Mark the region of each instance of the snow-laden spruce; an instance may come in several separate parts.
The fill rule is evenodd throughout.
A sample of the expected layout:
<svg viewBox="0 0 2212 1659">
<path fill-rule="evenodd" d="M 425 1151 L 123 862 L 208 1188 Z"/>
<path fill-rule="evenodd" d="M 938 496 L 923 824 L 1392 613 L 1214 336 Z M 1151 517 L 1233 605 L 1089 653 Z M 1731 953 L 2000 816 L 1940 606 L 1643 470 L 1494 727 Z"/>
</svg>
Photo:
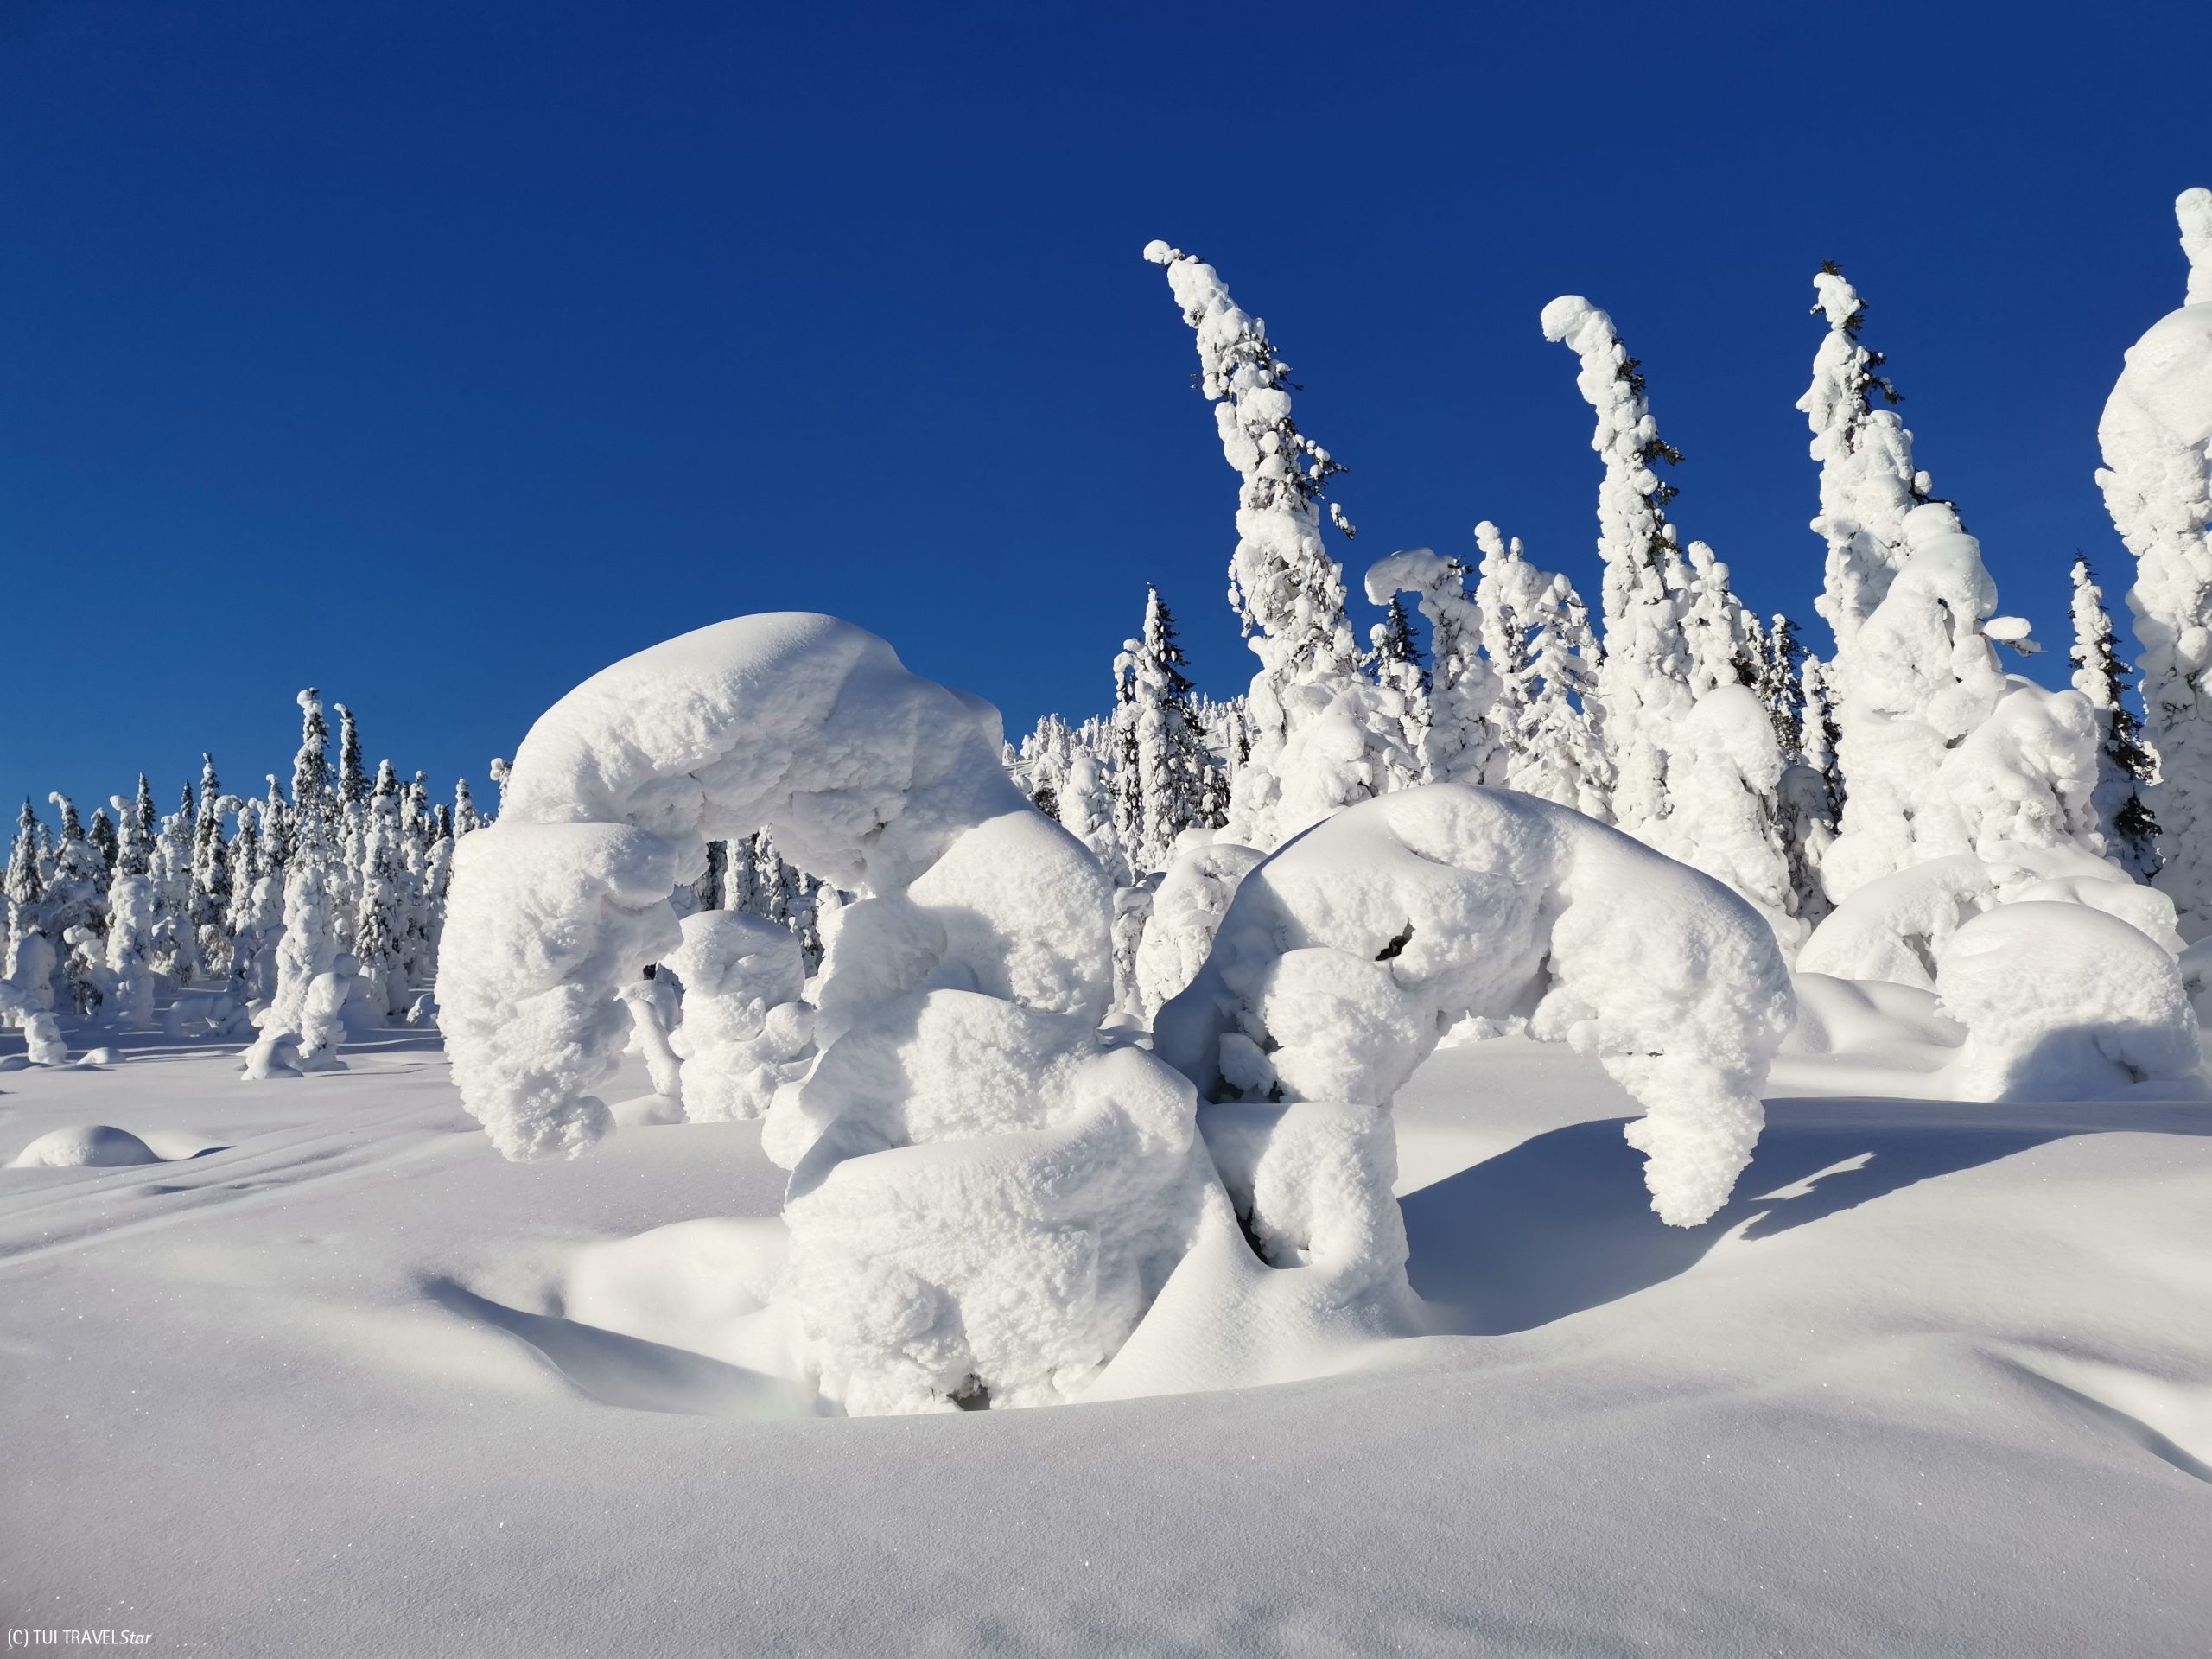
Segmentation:
<svg viewBox="0 0 2212 1659">
<path fill-rule="evenodd" d="M 1411 594 L 1429 628 L 1431 661 L 1426 718 L 1419 723 L 1418 770 L 1410 780 L 1478 784 L 1503 781 L 1505 753 L 1497 726 L 1500 686 L 1482 652 L 1487 631 L 1483 607 L 1466 585 L 1467 567 L 1423 547 L 1395 553 L 1369 567 L 1363 584 L 1368 600 L 1376 605 L 1394 604 L 1399 594 Z"/>
<path fill-rule="evenodd" d="M 1527 1017 L 1532 1033 L 1594 1054 L 1647 1109 L 1627 1136 L 1644 1154 L 1654 1209 L 1670 1224 L 1693 1225 L 1715 1212 L 1748 1160 L 1762 1121 L 1759 1086 L 1794 1012 L 1788 976 L 1772 932 L 1745 902 L 1720 884 L 1577 813 L 1512 792 L 1432 785 L 1341 812 L 1275 854 L 1241 882 L 1204 970 L 1156 1020 L 1156 1051 L 1186 1071 L 1211 1102 L 1239 1102 L 1226 1134 L 1206 1130 L 1237 1206 L 1279 1265 L 1319 1247 L 1308 1223 L 1323 1213 L 1368 1250 L 1403 1250 L 1389 1192 L 1389 1102 L 1446 1029 L 1465 1016 Z M 1313 1140 L 1374 1149 L 1354 1158 L 1288 1153 Z M 1361 1257 L 1361 1270 L 1382 1275 L 1399 1264 Z"/>
<path fill-rule="evenodd" d="M 2184 934 L 2192 940 L 2212 936 L 2212 189 L 2184 191 L 2175 204 L 2190 269 L 2184 304 L 2160 319 L 2130 348 L 2098 427 L 2104 466 L 2096 474 L 2110 516 L 2139 567 L 2127 597 L 2138 637 L 2145 735 L 2157 755 L 2160 776 L 2147 801 L 2160 826 L 2164 865 L 2154 880 L 2175 899 Z"/>
<path fill-rule="evenodd" d="M 1840 270 L 1830 265 L 1815 276 L 1815 312 L 1829 324 L 1815 359 L 1811 385 L 1797 404 L 1813 429 L 1811 456 L 1820 466 L 1820 511 L 1810 526 L 1827 543 L 1822 587 L 1815 607 L 1833 630 L 1832 680 L 1839 690 L 1847 687 L 1851 647 L 1861 626 L 1880 604 L 1907 556 L 1904 516 L 1929 499 L 1932 486 L 1914 462 L 1912 435 L 1892 408 L 1875 404 L 1875 393 L 1888 405 L 1902 401 L 1893 384 L 1878 372 L 1885 359 L 1858 339 L 1866 312 L 1865 302 Z"/>
<path fill-rule="evenodd" d="M 1276 356 L 1262 321 L 1237 307 L 1214 268 L 1160 240 L 1145 247 L 1144 258 L 1166 269 L 1173 295 L 1197 339 L 1200 391 L 1213 406 L 1224 456 L 1241 478 L 1230 592 L 1261 669 L 1247 696 L 1249 753 L 1232 779 L 1227 836 L 1242 843 L 1269 849 L 1339 808 L 1382 792 L 1391 774 L 1410 775 L 1418 763 L 1406 751 L 1402 711 L 1395 695 L 1367 677 L 1346 609 L 1342 569 L 1323 548 L 1319 511 L 1329 478 L 1344 468 L 1294 423 L 1287 365 Z M 1349 536 L 1352 527 L 1332 503 L 1330 520 Z"/>
<path fill-rule="evenodd" d="M 1139 877 L 1165 869 L 1178 837 L 1187 829 L 1217 825 L 1222 788 L 1192 701 L 1193 690 L 1172 614 L 1155 588 L 1148 588 L 1142 633 L 1128 642 L 1115 664 L 1117 695 L 1114 721 L 1120 774 L 1116 781 L 1116 826 L 1132 874 Z"/>
<path fill-rule="evenodd" d="M 909 674 L 881 639 L 827 616 L 745 617 L 687 634 L 612 666 L 569 694 L 536 722 L 509 770 L 500 820 L 460 845 L 439 988 L 448 1045 L 464 1102 L 512 1158 L 577 1152 L 612 1122 L 592 1090 L 608 1076 L 631 1024 L 620 991 L 652 962 L 690 963 L 709 998 L 747 994 L 745 955 L 683 937 L 667 899 L 704 864 L 704 841 L 764 824 L 798 864 L 861 896 L 841 910 L 811 997 L 819 1058 L 806 1078 L 779 1088 L 764 1125 L 764 1147 L 793 1172 L 786 1213 L 791 1236 L 783 1287 L 825 1395 L 857 1413 L 1052 1401 L 1077 1392 L 1120 1346 L 1188 1245 L 1213 1184 L 1186 1081 L 1141 1048 L 1105 1049 L 1096 1034 L 1110 998 L 1109 882 L 1081 844 L 1033 808 L 1002 769 L 1000 722 L 988 705 Z M 690 1061 L 721 1065 L 733 1029 L 715 1015 Z"/>
<path fill-rule="evenodd" d="M 1644 381 L 1608 315 L 1579 296 L 1562 296 L 1546 305 L 1540 319 L 1546 339 L 1567 345 L 1579 360 L 1577 387 L 1597 416 L 1592 445 L 1605 464 L 1598 499 L 1599 550 L 1604 569 L 1600 608 L 1604 649 L 1595 683 L 1613 775 L 1610 794 L 1613 822 L 1639 837 L 1669 814 L 1667 751 L 1691 703 L 1690 666 L 1681 620 L 1688 575 L 1664 505 L 1675 493 L 1655 471 L 1656 463 L 1676 460 L 1676 452 L 1660 437 L 1645 396 Z"/>
<path fill-rule="evenodd" d="M 2145 786 L 2155 778 L 2156 761 L 2140 738 L 2140 722 L 2127 704 L 2128 677 L 2118 655 L 2112 620 L 2087 559 L 2078 555 L 2071 569 L 2073 641 L 2071 684 L 2092 703 L 2100 731 L 2097 782 L 2092 798 L 2106 850 L 2133 879 L 2146 879 L 2157 871 L 2158 826 L 2144 799 Z"/>
<path fill-rule="evenodd" d="M 1785 763 L 1764 709 L 1744 687 L 1756 677 L 1756 624 L 1731 591 L 1729 568 L 1701 541 L 1682 551 L 1664 507 L 1675 493 L 1654 468 L 1680 456 L 1658 434 L 1640 373 L 1608 315 L 1577 295 L 1553 300 L 1541 315 L 1545 337 L 1567 345 L 1579 358 L 1578 387 L 1597 416 L 1592 445 L 1605 463 L 1598 502 L 1603 581 L 1604 648 L 1595 684 L 1611 773 L 1609 804 L 1613 823 L 1649 844 L 1726 882 L 1760 910 L 1789 951 L 1803 938 L 1777 802 Z"/>
</svg>

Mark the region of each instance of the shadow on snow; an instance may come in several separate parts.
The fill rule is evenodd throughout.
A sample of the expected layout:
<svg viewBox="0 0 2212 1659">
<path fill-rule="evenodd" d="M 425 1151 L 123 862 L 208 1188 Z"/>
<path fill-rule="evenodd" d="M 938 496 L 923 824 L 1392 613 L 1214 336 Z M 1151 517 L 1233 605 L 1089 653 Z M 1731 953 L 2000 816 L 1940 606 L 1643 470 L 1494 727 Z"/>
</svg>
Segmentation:
<svg viewBox="0 0 2212 1659">
<path fill-rule="evenodd" d="M 2212 1112 L 2199 1105 L 2160 1103 L 1963 1104 L 1916 1101 L 1787 1099 L 1767 1102 L 1768 1127 L 1729 1204 L 1708 1223 L 1688 1230 L 1664 1225 L 1650 1210 L 1639 1154 L 1621 1138 L 1625 1117 L 1605 1117 L 1547 1132 L 1402 1198 L 1414 1287 L 1440 1317 L 1440 1327 L 1465 1334 L 1503 1334 L 1532 1328 L 1634 1294 L 1686 1272 L 1736 1228 L 1750 1241 L 1766 1239 L 1895 1192 L 2070 1135 L 2118 1131 L 2212 1135 Z"/>
</svg>

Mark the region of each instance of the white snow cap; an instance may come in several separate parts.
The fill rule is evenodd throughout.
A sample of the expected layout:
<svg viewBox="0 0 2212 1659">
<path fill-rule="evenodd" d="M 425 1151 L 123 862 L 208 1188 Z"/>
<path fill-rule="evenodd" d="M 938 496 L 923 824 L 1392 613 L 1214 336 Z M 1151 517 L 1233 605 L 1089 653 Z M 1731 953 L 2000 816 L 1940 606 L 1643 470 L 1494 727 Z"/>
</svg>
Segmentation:
<svg viewBox="0 0 2212 1659">
<path fill-rule="evenodd" d="M 1215 1100 L 1333 1103 L 1373 1113 L 1383 1107 L 1450 1026 L 1466 1015 L 1529 1016 L 1534 1033 L 1593 1053 L 1648 1109 L 1627 1135 L 1645 1154 L 1654 1208 L 1670 1224 L 1695 1224 L 1719 1209 L 1750 1155 L 1762 1121 L 1758 1087 L 1794 1014 L 1788 976 L 1773 934 L 1742 899 L 1719 883 L 1569 810 L 1513 792 L 1442 785 L 1398 792 L 1339 814 L 1281 849 L 1245 879 L 1222 925 L 1208 965 L 1156 1021 L 1156 1048 Z M 1224 1170 L 1242 1211 L 1253 1202 L 1233 1169 Z"/>
</svg>

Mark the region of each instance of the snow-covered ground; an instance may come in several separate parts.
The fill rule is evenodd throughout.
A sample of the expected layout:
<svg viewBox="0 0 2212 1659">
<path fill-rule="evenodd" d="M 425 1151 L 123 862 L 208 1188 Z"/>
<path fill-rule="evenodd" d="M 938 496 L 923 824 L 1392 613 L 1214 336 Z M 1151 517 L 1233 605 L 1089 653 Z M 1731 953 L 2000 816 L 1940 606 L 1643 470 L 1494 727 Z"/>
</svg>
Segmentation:
<svg viewBox="0 0 2212 1659">
<path fill-rule="evenodd" d="M 242 1085 L 229 1046 L 124 1040 L 114 1067 L 0 1072 L 0 1160 L 54 1128 L 102 1122 L 133 1132 L 168 1161 L 114 1168 L 0 1169 L 0 1398 L 7 1442 L 0 1572 L 10 1626 L 150 1631 L 155 1649 L 277 1655 L 808 1652 L 2205 1654 L 2212 1630 L 2212 1108 L 2158 1104 L 2003 1105 L 1816 1096 L 1820 1063 L 1799 1058 L 1735 1198 L 1703 1227 L 1661 1225 L 1619 1125 L 1636 1106 L 1589 1058 L 1512 1039 L 1440 1051 L 1399 1096 L 1396 1113 L 1412 1278 L 1446 1335 L 1240 1361 L 1307 1376 L 1274 1386 L 1025 1410 L 865 1420 L 814 1415 L 790 1386 L 665 1338 L 744 1325 L 752 1305 L 736 1272 L 777 1229 L 785 1176 L 760 1154 L 758 1122 L 629 1127 L 575 1160 L 509 1164 L 462 1113 L 435 1036 L 401 1032 L 347 1047 L 348 1071 Z M 610 1100 L 649 1088 L 634 1059 Z"/>
</svg>

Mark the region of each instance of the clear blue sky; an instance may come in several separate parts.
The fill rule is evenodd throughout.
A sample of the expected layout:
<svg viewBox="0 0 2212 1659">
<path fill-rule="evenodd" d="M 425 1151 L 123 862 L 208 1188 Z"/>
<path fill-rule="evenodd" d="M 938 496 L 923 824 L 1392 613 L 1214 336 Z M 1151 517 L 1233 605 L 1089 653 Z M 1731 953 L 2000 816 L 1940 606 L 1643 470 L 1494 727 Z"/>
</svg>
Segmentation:
<svg viewBox="0 0 2212 1659">
<path fill-rule="evenodd" d="M 1799 396 L 1817 340 L 1808 276 L 1831 257 L 1861 286 L 1938 490 L 1959 500 L 2013 607 L 2063 652 L 2066 565 L 2076 546 L 2126 575 L 2092 481 L 2096 416 L 2124 346 L 2183 293 L 2171 199 L 2212 176 L 2212 7 L 1414 6 L 877 8 L 8 0 L 0 26 L 0 798 L 58 786 L 98 798 L 151 772 L 166 804 L 208 747 L 235 787 L 288 763 L 302 683 L 356 705 L 372 754 L 478 779 L 549 702 L 594 668 L 671 633 L 749 609 L 823 608 L 884 632 L 916 670 L 992 697 L 1019 729 L 1044 710 L 1103 708 L 1111 655 L 1156 580 L 1181 616 L 1200 683 L 1226 693 L 1250 673 L 1223 596 L 1235 490 L 1190 378 L 1193 350 L 1142 244 L 1159 235 L 1213 261 L 1298 371 L 1300 423 L 1343 457 L 1359 562 L 1407 544 L 1463 550 L 1474 521 L 1493 517 L 1593 592 L 1595 461 L 1568 355 L 1538 335 L 1541 304 L 1576 290 L 1611 309 L 1646 368 L 1662 432 L 1686 453 L 1675 516 L 1728 558 L 1753 604 L 1810 616 L 1820 560 Z"/>
</svg>

